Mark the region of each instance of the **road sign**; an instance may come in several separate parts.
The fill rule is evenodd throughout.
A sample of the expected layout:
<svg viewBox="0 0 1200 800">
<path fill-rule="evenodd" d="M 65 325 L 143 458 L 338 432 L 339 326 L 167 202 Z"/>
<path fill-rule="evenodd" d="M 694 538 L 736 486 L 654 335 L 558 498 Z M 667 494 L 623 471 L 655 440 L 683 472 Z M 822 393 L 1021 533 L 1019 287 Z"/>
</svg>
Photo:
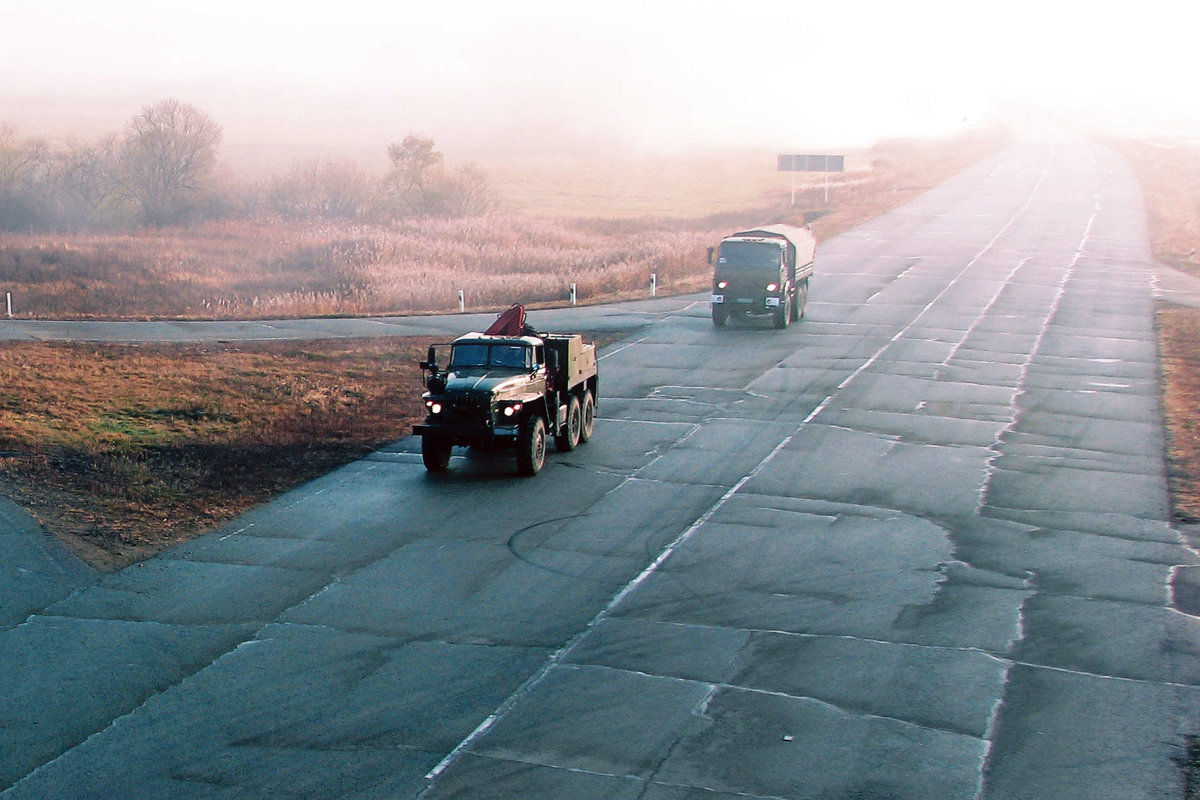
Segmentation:
<svg viewBox="0 0 1200 800">
<path fill-rule="evenodd" d="M 828 172 L 844 172 L 844 155 L 808 155 L 780 154 L 778 158 L 778 171 L 805 171 Z"/>
<path fill-rule="evenodd" d="M 828 172 L 844 172 L 844 155 L 815 155 L 781 154 L 778 158 L 778 170 L 792 172 L 791 206 L 795 206 L 796 182 L 795 172 L 803 171 L 825 172 L 825 201 L 828 205 L 829 188 L 828 183 Z"/>
</svg>

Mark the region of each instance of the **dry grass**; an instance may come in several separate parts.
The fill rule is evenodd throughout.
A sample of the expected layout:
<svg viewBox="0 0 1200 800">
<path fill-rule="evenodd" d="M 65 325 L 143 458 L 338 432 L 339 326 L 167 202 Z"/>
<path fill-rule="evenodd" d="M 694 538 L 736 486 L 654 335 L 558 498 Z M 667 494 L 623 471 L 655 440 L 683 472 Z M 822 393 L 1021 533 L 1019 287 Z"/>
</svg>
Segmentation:
<svg viewBox="0 0 1200 800">
<path fill-rule="evenodd" d="M 428 343 L 420 339 L 380 339 L 222 345 L 94 345 L 74 343 L 0 343 L 0 373 L 6 386 L 0 425 L 0 485 L 5 494 L 35 514 L 43 524 L 96 566 L 116 568 L 201 532 L 285 490 L 406 435 L 420 411 L 417 362 Z"/>
<path fill-rule="evenodd" d="M 1169 446 L 1168 461 L 1175 517 L 1184 522 L 1200 523 L 1200 310 L 1183 307 L 1163 307 L 1158 314 L 1163 382 L 1164 409 L 1168 420 Z"/>
<path fill-rule="evenodd" d="M 119 236 L 86 234 L 54 238 L 38 235 L 11 235 L 0 238 L 0 269 L 13 296 L 16 316 L 62 318 L 248 318 L 413 313 L 457 310 L 459 291 L 465 292 L 469 308 L 504 306 L 521 297 L 532 303 L 562 300 L 575 282 L 581 295 L 599 297 L 619 292 L 645 292 L 651 273 L 657 273 L 659 288 L 686 292 L 698 289 L 696 263 L 702 264 L 705 245 L 718 233 L 701 225 L 685 231 L 644 225 L 625 233 L 603 233 L 583 224 L 501 215 L 486 218 L 414 221 L 385 227 L 344 224 L 315 226 L 274 221 L 221 221 L 185 229 Z"/>
</svg>

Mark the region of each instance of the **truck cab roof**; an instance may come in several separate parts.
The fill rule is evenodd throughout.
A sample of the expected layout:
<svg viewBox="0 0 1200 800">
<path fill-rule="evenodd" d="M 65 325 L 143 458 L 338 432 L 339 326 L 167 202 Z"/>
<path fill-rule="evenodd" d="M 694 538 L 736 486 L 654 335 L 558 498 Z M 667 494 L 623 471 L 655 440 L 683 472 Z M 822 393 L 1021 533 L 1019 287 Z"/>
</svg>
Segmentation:
<svg viewBox="0 0 1200 800">
<path fill-rule="evenodd" d="M 534 346 L 543 344 L 543 340 L 537 337 L 525 335 L 521 336 L 490 335 L 485 333 L 471 332 L 462 335 L 455 339 L 451 344 L 470 343 L 522 343 Z"/>
</svg>

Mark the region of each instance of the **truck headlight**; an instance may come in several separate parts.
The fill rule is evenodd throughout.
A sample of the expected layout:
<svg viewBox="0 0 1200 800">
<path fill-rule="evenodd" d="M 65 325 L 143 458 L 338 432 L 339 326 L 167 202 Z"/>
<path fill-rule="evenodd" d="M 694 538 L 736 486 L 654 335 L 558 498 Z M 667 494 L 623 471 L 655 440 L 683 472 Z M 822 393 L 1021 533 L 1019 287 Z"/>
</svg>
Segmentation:
<svg viewBox="0 0 1200 800">
<path fill-rule="evenodd" d="M 515 404 L 508 405 L 503 408 L 502 413 L 505 417 L 512 417 L 520 411 L 523 405 L 522 403 L 513 403 Z"/>
<path fill-rule="evenodd" d="M 775 282 L 767 283 L 766 290 L 769 292 L 774 292 L 779 289 L 779 285 Z"/>
<path fill-rule="evenodd" d="M 430 400 L 431 401 L 426 401 L 427 410 L 432 415 L 437 415 L 441 413 L 443 409 L 442 404 L 438 402 Z"/>
</svg>

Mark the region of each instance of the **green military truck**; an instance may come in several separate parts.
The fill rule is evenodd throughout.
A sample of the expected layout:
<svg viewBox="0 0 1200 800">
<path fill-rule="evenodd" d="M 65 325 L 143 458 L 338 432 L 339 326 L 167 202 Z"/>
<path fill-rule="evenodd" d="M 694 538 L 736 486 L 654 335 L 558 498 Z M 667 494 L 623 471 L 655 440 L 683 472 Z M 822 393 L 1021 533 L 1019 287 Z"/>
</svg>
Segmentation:
<svg viewBox="0 0 1200 800">
<path fill-rule="evenodd" d="M 734 233 L 724 238 L 717 247 L 708 249 L 708 259 L 714 268 L 711 301 L 712 321 L 717 326 L 724 326 L 731 317 L 770 317 L 776 328 L 784 328 L 804 315 L 810 278 L 814 271 L 815 239 L 808 228 L 784 224 L 776 224 Z"/>
<path fill-rule="evenodd" d="M 423 424 L 414 426 L 413 433 L 422 437 L 422 458 L 426 469 L 435 472 L 447 470 L 453 446 L 468 446 L 486 449 L 514 448 L 518 473 L 533 477 L 543 468 L 550 436 L 559 452 L 570 451 L 592 437 L 598 391 L 598 371 L 594 344 L 585 343 L 580 335 L 539 333 L 526 324 L 524 308 L 515 304 L 485 331 L 468 333 L 447 344 L 430 346 L 426 360 L 420 363 L 425 391 L 423 397 L 427 414 Z M 449 349 L 444 368 L 439 359 Z"/>
</svg>

